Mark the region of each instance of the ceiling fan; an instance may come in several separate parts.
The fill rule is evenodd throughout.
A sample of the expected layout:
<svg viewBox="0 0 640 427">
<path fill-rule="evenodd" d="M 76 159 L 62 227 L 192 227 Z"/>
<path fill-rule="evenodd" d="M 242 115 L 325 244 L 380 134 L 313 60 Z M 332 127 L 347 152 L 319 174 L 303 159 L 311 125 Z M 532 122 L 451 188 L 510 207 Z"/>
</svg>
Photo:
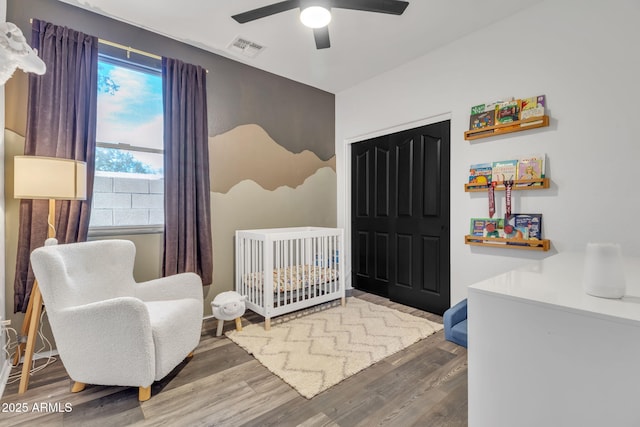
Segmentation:
<svg viewBox="0 0 640 427">
<path fill-rule="evenodd" d="M 330 8 L 338 8 L 372 12 L 397 15 L 401 15 L 409 4 L 407 1 L 391 0 L 286 0 L 231 16 L 239 23 L 245 23 L 279 13 L 298 8 L 301 10 L 300 17 L 303 24 L 313 29 L 317 49 L 330 48 L 328 25 L 331 19 Z"/>
</svg>

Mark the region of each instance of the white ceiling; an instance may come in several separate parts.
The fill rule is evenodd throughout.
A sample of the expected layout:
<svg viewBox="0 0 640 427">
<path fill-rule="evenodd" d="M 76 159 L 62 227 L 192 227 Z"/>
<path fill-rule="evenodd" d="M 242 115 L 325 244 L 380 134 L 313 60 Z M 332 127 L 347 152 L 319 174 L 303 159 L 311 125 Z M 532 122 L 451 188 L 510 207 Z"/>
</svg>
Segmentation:
<svg viewBox="0 0 640 427">
<path fill-rule="evenodd" d="M 333 20 L 329 25 L 331 49 L 316 50 L 312 31 L 299 22 L 299 10 L 293 10 L 243 24 L 231 19 L 232 15 L 274 3 L 280 0 L 137 0 L 59 0 L 66 3 L 126 22 L 276 74 L 334 93 L 341 91 L 389 70 L 522 10 L 542 0 L 412 0 L 402 16 L 338 9 L 333 9 Z M 237 35 L 267 47 L 258 56 L 250 59 L 230 51 L 227 47 Z M 499 41 L 478 40 L 478 46 L 488 51 L 499 50 Z M 522 35 L 512 34 L 506 37 L 518 37 Z"/>
</svg>

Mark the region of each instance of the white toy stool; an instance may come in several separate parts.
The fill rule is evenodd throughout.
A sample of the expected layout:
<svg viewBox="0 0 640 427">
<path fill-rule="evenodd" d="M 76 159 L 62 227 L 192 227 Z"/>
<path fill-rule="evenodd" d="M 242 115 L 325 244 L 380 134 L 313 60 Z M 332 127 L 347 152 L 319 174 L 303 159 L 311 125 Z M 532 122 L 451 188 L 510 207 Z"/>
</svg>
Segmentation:
<svg viewBox="0 0 640 427">
<path fill-rule="evenodd" d="M 234 291 L 226 291 L 217 295 L 211 303 L 213 316 L 218 319 L 217 331 L 216 336 L 221 336 L 225 319 L 226 320 L 235 320 L 236 328 L 237 331 L 242 331 L 241 317 L 244 313 L 246 308 L 245 305 L 246 296 L 243 296 Z"/>
</svg>

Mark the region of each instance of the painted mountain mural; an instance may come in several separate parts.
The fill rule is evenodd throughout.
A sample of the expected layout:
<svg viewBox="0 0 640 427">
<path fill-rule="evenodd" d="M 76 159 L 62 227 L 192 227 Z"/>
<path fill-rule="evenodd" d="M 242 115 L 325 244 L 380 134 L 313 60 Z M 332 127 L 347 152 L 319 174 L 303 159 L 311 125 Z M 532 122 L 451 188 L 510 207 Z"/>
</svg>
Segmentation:
<svg viewBox="0 0 640 427">
<path fill-rule="evenodd" d="M 292 153 L 273 140 L 261 126 L 255 124 L 239 125 L 226 133 L 209 138 L 209 161 L 211 180 L 211 191 L 218 193 L 227 193 L 232 187 L 245 180 L 253 181 L 263 188 L 271 191 L 283 186 L 294 188 L 298 187 L 309 177 L 316 173 L 321 168 L 329 167 L 335 172 L 335 155 L 325 162 L 312 152 L 307 150 L 297 153 Z"/>
</svg>

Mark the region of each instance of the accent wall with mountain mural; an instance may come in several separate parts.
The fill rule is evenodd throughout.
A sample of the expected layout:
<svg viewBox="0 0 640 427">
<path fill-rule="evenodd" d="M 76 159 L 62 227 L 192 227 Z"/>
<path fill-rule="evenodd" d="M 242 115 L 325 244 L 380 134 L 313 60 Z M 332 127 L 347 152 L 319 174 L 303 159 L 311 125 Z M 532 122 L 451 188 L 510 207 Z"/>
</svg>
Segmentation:
<svg viewBox="0 0 640 427">
<path fill-rule="evenodd" d="M 211 181 L 211 208 L 214 256 L 214 279 L 205 301 L 224 290 L 234 289 L 234 234 L 237 229 L 246 229 L 303 226 L 317 226 L 336 227 L 337 218 L 335 147 L 335 95 L 232 61 L 222 61 L 216 65 L 216 72 L 208 74 L 209 106 L 209 161 Z"/>
</svg>

